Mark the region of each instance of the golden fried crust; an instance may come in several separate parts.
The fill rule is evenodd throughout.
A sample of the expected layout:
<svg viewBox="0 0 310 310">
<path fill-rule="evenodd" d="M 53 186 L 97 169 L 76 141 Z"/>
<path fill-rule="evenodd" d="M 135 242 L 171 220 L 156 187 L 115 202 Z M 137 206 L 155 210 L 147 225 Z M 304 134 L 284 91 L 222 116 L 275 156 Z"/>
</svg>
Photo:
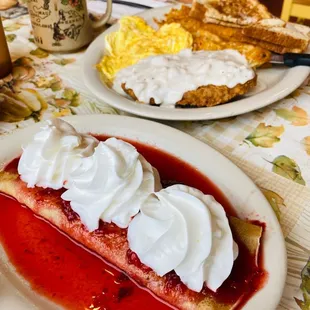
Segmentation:
<svg viewBox="0 0 310 310">
<path fill-rule="evenodd" d="M 233 49 L 238 51 L 245 56 L 251 67 L 259 67 L 269 62 L 271 56 L 270 52 L 260 47 L 253 47 L 253 45 L 242 43 L 235 41 L 228 41 L 223 44 L 208 40 L 203 37 L 198 37 L 194 40 L 193 49 L 194 51 L 205 50 L 209 50 L 211 51 L 227 49 Z"/>
<path fill-rule="evenodd" d="M 204 5 L 197 2 L 198 1 L 193 1 L 192 6 L 192 8 L 188 10 L 189 12 L 190 17 L 191 17 L 195 18 L 199 20 L 203 20 L 205 16 L 206 9 Z"/>
<path fill-rule="evenodd" d="M 237 96 L 242 95 L 249 91 L 249 89 L 255 86 L 257 78 L 256 77 L 250 80 L 244 84 L 237 84 L 234 88 L 229 88 L 226 86 L 219 86 L 211 85 L 199 87 L 198 89 L 193 91 L 189 91 L 184 94 L 182 99 L 176 103 L 176 107 L 211 107 L 223 103 L 225 103 Z"/>
<path fill-rule="evenodd" d="M 192 107 L 190 108 L 201 107 L 211 107 L 219 104 L 228 102 L 235 97 L 247 93 L 250 89 L 256 85 L 257 77 L 256 75 L 253 79 L 248 81 L 244 84 L 238 84 L 234 87 L 230 88 L 226 86 L 218 86 L 212 85 L 202 86 L 195 90 L 186 92 L 183 96 L 181 100 L 176 103 L 176 107 L 185 108 Z M 139 102 L 133 90 L 126 88 L 126 83 L 123 83 L 122 86 L 123 90 L 132 98 L 136 101 Z M 151 98 L 149 104 L 155 105 L 155 102 L 153 98 Z"/>
<path fill-rule="evenodd" d="M 128 89 L 126 88 L 126 84 L 124 83 L 123 82 L 121 86 L 124 91 L 133 99 L 139 103 L 143 104 L 143 102 L 140 102 L 136 96 L 133 90 L 132 89 Z M 149 104 L 152 105 L 156 105 L 155 100 L 152 98 L 151 97 Z"/>
<path fill-rule="evenodd" d="M 270 51 L 281 54 L 290 52 L 297 53 L 301 53 L 304 49 L 293 47 L 286 47 L 283 45 L 277 44 L 274 42 L 270 42 L 259 39 L 256 39 L 246 35 L 245 29 L 225 26 L 214 24 L 208 24 L 204 23 L 203 28 L 205 31 L 209 31 L 213 36 L 209 40 L 204 36 L 201 35 L 196 37 L 193 44 L 194 50 L 217 50 L 222 47 L 236 49 L 247 58 L 251 66 L 257 67 L 269 62 L 271 54 Z M 214 43 L 215 36 L 218 36 L 227 41 L 223 42 L 218 40 Z M 190 21 L 183 21 L 188 23 Z"/>
<path fill-rule="evenodd" d="M 181 9 L 173 9 L 165 16 L 165 20 L 156 22 L 160 25 L 167 23 L 179 23 L 185 29 L 193 35 L 193 51 L 204 50 L 209 50 L 216 51 L 214 50 L 235 49 L 245 56 L 251 67 L 258 67 L 270 61 L 271 53 L 267 50 L 261 47 L 246 43 L 244 39 L 247 37 L 242 34 L 241 29 L 205 23 L 198 19 L 198 17 L 193 18 L 189 16 L 190 8 L 186 6 L 182 6 Z"/>
</svg>

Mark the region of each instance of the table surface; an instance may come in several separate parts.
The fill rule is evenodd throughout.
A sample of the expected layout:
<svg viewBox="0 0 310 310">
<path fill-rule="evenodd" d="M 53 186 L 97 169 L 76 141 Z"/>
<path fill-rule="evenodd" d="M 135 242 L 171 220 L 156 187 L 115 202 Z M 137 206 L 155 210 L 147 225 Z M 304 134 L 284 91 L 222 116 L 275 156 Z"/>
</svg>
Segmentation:
<svg viewBox="0 0 310 310">
<path fill-rule="evenodd" d="M 286 98 L 260 110 L 236 117 L 214 121 L 183 122 L 165 122 L 199 139 L 215 148 L 229 158 L 252 178 L 255 183 L 260 187 L 276 213 L 281 224 L 287 247 L 288 261 L 288 277 L 279 309 L 310 309 L 310 231 L 309 226 L 310 210 L 310 84 L 309 78 L 303 85 Z M 50 54 L 38 48 L 34 43 L 29 16 L 24 5 L 20 4 L 6 10 L 0 11 L 11 55 L 17 69 L 16 74 L 11 83 L 18 84 L 22 90 L 20 98 L 12 97 L 10 106 L 0 106 L 0 135 L 4 136 L 17 129 L 53 117 L 59 117 L 68 115 L 100 113 L 107 114 L 117 114 L 121 113 L 93 96 L 84 85 L 81 76 L 84 51 L 68 54 Z M 122 15 L 139 13 L 141 9 L 129 6 L 113 4 L 113 23 Z M 89 10 L 94 13 L 102 13 L 105 9 L 105 3 L 100 1 L 88 1 Z M 157 7 L 173 3 L 170 1 L 130 0 L 151 7 Z M 0 101 L 4 94 L 3 81 L 0 80 Z M 3 121 L 3 110 L 8 112 L 6 121 Z"/>
</svg>

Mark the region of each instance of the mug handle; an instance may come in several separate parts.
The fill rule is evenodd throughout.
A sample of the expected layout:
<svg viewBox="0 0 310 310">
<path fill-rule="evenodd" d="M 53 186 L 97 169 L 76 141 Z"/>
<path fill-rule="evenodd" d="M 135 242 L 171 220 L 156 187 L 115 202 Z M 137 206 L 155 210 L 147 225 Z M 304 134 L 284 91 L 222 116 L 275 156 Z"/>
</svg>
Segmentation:
<svg viewBox="0 0 310 310">
<path fill-rule="evenodd" d="M 107 4 L 106 11 L 104 15 L 97 21 L 91 21 L 91 24 L 94 29 L 99 28 L 106 24 L 110 18 L 112 13 L 112 0 L 107 0 L 106 2 Z"/>
</svg>

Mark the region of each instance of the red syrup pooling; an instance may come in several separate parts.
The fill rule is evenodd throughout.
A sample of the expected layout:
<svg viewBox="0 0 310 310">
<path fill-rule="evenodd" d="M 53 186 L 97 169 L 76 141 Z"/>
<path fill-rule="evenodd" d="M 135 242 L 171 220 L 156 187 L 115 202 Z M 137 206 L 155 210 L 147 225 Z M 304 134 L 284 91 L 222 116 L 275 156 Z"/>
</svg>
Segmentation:
<svg viewBox="0 0 310 310">
<path fill-rule="evenodd" d="M 30 283 L 33 289 L 39 293 L 69 309 L 94 309 L 98 310 L 123 309 L 143 309 L 147 305 L 148 309 L 155 310 L 168 309 L 168 306 L 156 299 L 146 290 L 139 287 L 123 273 L 73 241 L 53 227 L 38 217 L 30 210 L 21 206 L 17 201 L 0 194 L 0 240 L 10 260 L 14 265 L 19 273 Z M 159 171 L 163 185 L 168 186 L 176 183 L 180 183 L 195 187 L 207 194 L 213 195 L 223 206 L 229 215 L 235 215 L 233 208 L 220 190 L 205 176 L 196 169 L 183 161 L 167 153 L 153 147 L 135 142 L 129 141 Z M 267 275 L 263 268 L 262 255 L 260 250 L 258 267 L 254 259 L 239 241 L 235 240 L 239 246 L 239 255 L 234 265 L 232 273 L 216 293 L 204 288 L 201 294 L 208 294 L 220 302 L 234 303 L 239 300 L 238 308 L 245 304 L 251 297 L 258 290 L 264 285 Z M 165 275 L 167 280 L 165 289 L 168 295 L 170 287 L 177 287 L 181 294 L 186 288 L 174 271 Z M 127 254 L 128 261 L 146 272 L 150 270 L 147 266 L 143 265 L 135 254 L 129 250 Z M 68 219 L 75 220 L 77 216 L 68 203 L 64 202 L 63 209 Z M 13 161 L 6 167 L 7 171 L 16 171 L 18 159 Z M 58 196 L 62 194 L 62 190 L 58 191 L 47 189 L 41 193 Z M 108 229 L 105 224 L 101 222 L 100 229 Z M 104 140 L 107 138 L 101 135 L 100 140 Z"/>
<path fill-rule="evenodd" d="M 21 206 L 19 202 L 0 194 L 0 240 L 11 262 L 22 276 L 30 282 L 32 289 L 67 308 L 76 310 L 97 309 L 126 309 L 130 310 L 139 309 L 147 304 L 153 309 L 168 309 L 166 305 L 155 299 L 151 294 L 140 288 L 123 273 L 117 270 L 73 241 L 53 227 L 39 218 L 29 209 Z"/>
</svg>

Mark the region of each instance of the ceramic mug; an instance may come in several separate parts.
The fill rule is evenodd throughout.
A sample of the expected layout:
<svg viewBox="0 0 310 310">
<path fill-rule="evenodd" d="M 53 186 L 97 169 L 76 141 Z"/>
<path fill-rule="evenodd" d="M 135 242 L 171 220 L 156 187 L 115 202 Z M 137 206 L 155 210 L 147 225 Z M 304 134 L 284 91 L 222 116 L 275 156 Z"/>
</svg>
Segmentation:
<svg viewBox="0 0 310 310">
<path fill-rule="evenodd" d="M 109 20 L 112 10 L 112 0 L 107 0 L 107 8 L 105 13 L 98 21 L 94 22 L 89 19 L 87 8 L 86 0 L 28 0 L 27 3 L 33 29 L 35 44 L 41 48 L 50 51 L 63 52 L 74 51 L 88 44 L 93 38 L 93 33 L 94 29 L 101 27 Z"/>
</svg>

